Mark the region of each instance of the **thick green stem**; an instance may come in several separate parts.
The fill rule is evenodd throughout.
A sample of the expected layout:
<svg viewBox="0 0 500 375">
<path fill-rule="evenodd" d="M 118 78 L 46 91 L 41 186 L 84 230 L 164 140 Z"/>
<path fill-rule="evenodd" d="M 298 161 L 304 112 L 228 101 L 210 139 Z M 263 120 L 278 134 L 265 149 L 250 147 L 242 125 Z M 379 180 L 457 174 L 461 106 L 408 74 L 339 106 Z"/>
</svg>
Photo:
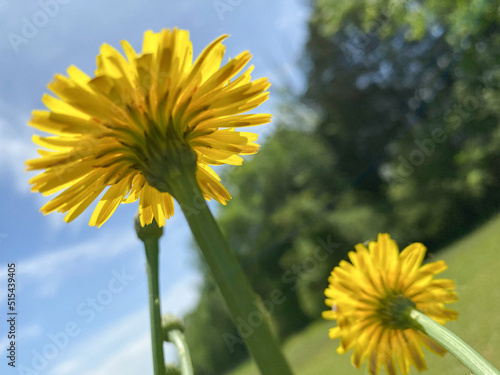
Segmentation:
<svg viewBox="0 0 500 375">
<path fill-rule="evenodd" d="M 169 341 L 173 343 L 177 348 L 178 353 L 180 361 L 180 366 L 182 375 L 193 375 L 193 370 L 191 358 L 188 346 L 183 333 L 179 330 L 172 330 L 168 332 L 168 337 Z"/>
<path fill-rule="evenodd" d="M 151 334 L 154 375 L 165 375 L 165 367 L 163 347 L 163 338 L 161 322 L 159 285 L 159 251 L 158 238 L 143 238 L 146 253 L 149 295 Z"/>
<path fill-rule="evenodd" d="M 182 173 L 168 180 L 170 192 L 181 206 L 194 237 L 198 244 L 234 320 L 235 324 L 248 326 L 244 337 L 247 345 L 260 370 L 263 375 L 290 375 L 292 372 L 268 323 L 256 297 L 248 281 L 233 252 L 214 219 L 199 188 L 194 173 Z M 228 345 L 228 350 L 232 350 L 234 344 Z M 257 316 L 258 324 L 254 324 Z"/>
<path fill-rule="evenodd" d="M 442 346 L 460 361 L 475 375 L 500 375 L 499 371 L 485 359 L 460 338 L 440 324 L 414 308 L 410 313 L 410 317 L 420 325 L 422 331 L 437 342 Z"/>
</svg>

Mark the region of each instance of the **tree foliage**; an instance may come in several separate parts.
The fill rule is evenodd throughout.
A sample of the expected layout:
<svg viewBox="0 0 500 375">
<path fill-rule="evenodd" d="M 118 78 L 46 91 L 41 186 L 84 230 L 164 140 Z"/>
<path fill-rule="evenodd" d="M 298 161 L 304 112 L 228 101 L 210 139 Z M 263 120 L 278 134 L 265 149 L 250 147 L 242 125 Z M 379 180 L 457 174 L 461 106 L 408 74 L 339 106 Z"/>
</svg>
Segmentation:
<svg viewBox="0 0 500 375">
<path fill-rule="evenodd" d="M 285 102 L 284 110 L 295 123 L 277 121 L 275 132 L 267 138 L 260 152 L 242 166 L 225 172 L 224 181 L 228 181 L 233 199 L 220 213 L 219 221 L 256 291 L 265 303 L 280 339 L 285 338 L 319 317 L 324 308 L 323 293 L 329 272 L 356 243 L 374 239 L 379 232 L 389 232 L 399 243 L 424 242 L 432 251 L 466 232 L 500 208 L 500 109 L 499 2 L 476 0 L 470 2 L 443 0 L 402 1 L 398 0 L 361 1 L 319 0 L 314 3 L 309 24 L 309 37 L 304 53 L 303 64 L 308 84 L 302 96 Z M 245 322 L 232 323 L 209 275 L 205 272 L 206 282 L 199 305 L 187 319 L 187 336 L 198 374 L 222 374 L 248 355 L 242 341 Z"/>
</svg>

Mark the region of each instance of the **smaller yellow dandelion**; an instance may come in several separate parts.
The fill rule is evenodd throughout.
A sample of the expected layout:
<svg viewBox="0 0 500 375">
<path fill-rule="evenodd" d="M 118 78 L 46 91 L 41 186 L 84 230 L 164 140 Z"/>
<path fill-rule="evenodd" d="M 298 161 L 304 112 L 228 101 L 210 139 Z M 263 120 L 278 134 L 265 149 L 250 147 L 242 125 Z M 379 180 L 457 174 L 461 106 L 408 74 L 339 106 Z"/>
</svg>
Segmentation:
<svg viewBox="0 0 500 375">
<path fill-rule="evenodd" d="M 416 309 L 441 324 L 451 320 L 456 320 L 458 314 L 452 310 L 445 308 L 445 304 L 456 302 L 457 298 L 453 281 L 446 279 L 434 279 L 435 275 L 444 271 L 447 267 L 444 261 L 438 261 L 421 266 L 427 249 L 420 243 L 411 244 L 400 253 L 397 245 L 388 234 L 379 234 L 377 241 L 370 242 L 367 247 L 361 243 L 355 246 L 356 251 L 351 251 L 348 255 L 351 262 L 342 261 L 333 270 L 329 278 L 329 286 L 325 291 L 326 303 L 331 309 L 322 313 L 325 319 L 337 321 L 337 327 L 331 329 L 329 335 L 331 339 L 340 338 L 341 342 L 337 351 L 341 354 L 353 349 L 352 364 L 358 369 L 367 358 L 369 374 L 377 375 L 383 365 L 390 375 L 396 374 L 396 359 L 402 374 L 407 375 L 412 364 L 419 371 L 426 369 L 422 346 L 440 355 L 446 353 L 443 348 L 418 329 L 416 324 L 408 316 L 410 310 Z"/>
</svg>

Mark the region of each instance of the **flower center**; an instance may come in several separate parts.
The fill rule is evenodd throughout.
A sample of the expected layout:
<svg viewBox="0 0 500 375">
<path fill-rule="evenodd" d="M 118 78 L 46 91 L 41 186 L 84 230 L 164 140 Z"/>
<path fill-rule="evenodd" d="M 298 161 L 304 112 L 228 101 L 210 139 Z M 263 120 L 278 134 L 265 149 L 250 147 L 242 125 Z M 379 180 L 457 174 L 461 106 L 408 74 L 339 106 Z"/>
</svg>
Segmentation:
<svg viewBox="0 0 500 375">
<path fill-rule="evenodd" d="M 377 312 L 384 326 L 394 329 L 405 329 L 414 328 L 415 322 L 410 317 L 410 313 L 416 306 L 412 300 L 402 295 L 390 295 L 381 300 Z"/>
<path fill-rule="evenodd" d="M 197 155 L 190 145 L 176 133 L 172 126 L 167 126 L 167 135 L 155 134 L 151 134 L 146 137 L 146 144 L 144 160 L 139 161 L 141 170 L 145 178 L 150 185 L 161 192 L 167 192 L 172 194 L 172 188 L 170 184 L 181 174 L 195 174 L 197 166 Z"/>
</svg>

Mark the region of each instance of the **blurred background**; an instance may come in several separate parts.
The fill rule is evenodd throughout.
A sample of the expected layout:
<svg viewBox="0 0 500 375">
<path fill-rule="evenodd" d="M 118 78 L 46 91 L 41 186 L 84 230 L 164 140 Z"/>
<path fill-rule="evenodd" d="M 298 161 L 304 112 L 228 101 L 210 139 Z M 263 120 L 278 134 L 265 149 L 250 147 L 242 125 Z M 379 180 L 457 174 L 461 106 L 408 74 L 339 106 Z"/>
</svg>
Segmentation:
<svg viewBox="0 0 500 375">
<path fill-rule="evenodd" d="M 37 156 L 27 124 L 32 109 L 44 108 L 40 100 L 53 76 L 73 64 L 91 75 L 101 43 L 117 46 L 125 38 L 138 50 L 145 30 L 178 27 L 190 30 L 195 55 L 220 34 L 228 33 L 226 59 L 248 49 L 253 53 L 254 77 L 268 76 L 272 84 L 270 100 L 257 110 L 274 114 L 273 123 L 253 129 L 260 135 L 261 151 L 240 167 L 221 170 L 224 183 L 234 197 L 226 207 L 211 205 L 254 287 L 267 307 L 273 326 L 298 374 L 368 373 L 351 367 L 349 355 L 339 356 L 335 350 L 339 343 L 328 339 L 327 331 L 334 323 L 319 320 L 325 307 L 323 294 L 330 271 L 357 243 L 375 239 L 378 232 L 388 232 L 403 247 L 413 242 L 424 242 L 432 259 L 445 259 L 451 268 L 443 277 L 455 278 L 460 300 L 453 308 L 459 311 L 459 321 L 449 324 L 497 367 L 500 318 L 490 304 L 500 296 L 499 262 L 500 158 L 500 28 L 499 1 L 403 0 L 283 0 L 268 2 L 259 0 L 145 1 L 136 5 L 115 1 L 43 0 L 28 3 L 0 0 L 1 59 L 0 82 L 0 187 L 2 211 L 0 218 L 0 314 L 7 310 L 7 263 L 16 262 L 18 314 L 18 368 L 9 368 L 4 357 L 0 363 L 2 374 L 152 374 L 144 254 L 132 226 L 136 205 L 121 206 L 101 229 L 87 227 L 91 209 L 69 225 L 57 213 L 45 217 L 37 210 L 49 199 L 29 192 L 28 180 L 33 174 L 24 172 L 24 160 Z M 242 339 L 258 322 L 251 319 L 233 324 L 179 211 L 168 224 L 161 242 L 161 285 L 163 309 L 185 317 L 187 334 L 197 375 L 259 374 L 251 364 Z M 469 374 L 449 355 L 443 358 L 427 356 L 431 374 Z M 6 319 L 0 319 L 0 348 L 8 347 Z M 175 361 L 175 352 L 169 348 L 168 358 Z"/>
</svg>

